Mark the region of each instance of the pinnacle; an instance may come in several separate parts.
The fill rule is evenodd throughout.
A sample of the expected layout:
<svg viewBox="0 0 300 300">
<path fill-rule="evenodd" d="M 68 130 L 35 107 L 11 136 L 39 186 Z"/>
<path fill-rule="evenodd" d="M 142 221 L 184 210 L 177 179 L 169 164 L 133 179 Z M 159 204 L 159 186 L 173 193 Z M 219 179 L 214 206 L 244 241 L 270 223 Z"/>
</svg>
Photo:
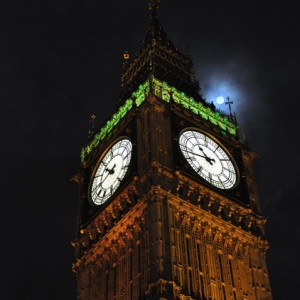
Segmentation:
<svg viewBox="0 0 300 300">
<path fill-rule="evenodd" d="M 152 13 L 152 14 L 157 12 L 157 11 L 159 7 L 160 0 L 148 0 L 148 8 Z"/>
</svg>

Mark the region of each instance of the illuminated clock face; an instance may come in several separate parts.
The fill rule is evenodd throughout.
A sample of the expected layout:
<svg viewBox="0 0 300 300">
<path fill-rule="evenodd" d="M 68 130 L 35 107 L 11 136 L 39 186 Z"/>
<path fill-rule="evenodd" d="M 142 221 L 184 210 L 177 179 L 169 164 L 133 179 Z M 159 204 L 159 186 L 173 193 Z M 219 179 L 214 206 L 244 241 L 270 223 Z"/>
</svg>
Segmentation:
<svg viewBox="0 0 300 300">
<path fill-rule="evenodd" d="M 99 205 L 103 204 L 112 196 L 119 186 L 127 172 L 131 160 L 132 148 L 132 144 L 129 140 L 125 138 L 115 143 L 112 147 L 108 149 L 103 158 L 99 162 L 91 184 L 90 191 L 91 199 L 94 204 Z"/>
<path fill-rule="evenodd" d="M 233 159 L 231 159 L 223 147 L 208 136 L 201 132 L 190 130 L 188 130 L 183 132 L 180 136 L 179 142 L 181 151 L 185 158 L 198 175 L 199 175 L 211 184 L 221 189 L 229 189 L 234 187 L 237 182 L 237 171 Z"/>
</svg>

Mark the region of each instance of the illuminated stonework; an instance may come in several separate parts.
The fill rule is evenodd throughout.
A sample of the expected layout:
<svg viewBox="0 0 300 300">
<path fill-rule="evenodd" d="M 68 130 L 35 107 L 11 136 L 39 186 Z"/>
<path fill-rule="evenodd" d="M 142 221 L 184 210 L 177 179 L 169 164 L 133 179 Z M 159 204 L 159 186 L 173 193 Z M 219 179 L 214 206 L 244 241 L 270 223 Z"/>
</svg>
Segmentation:
<svg viewBox="0 0 300 300">
<path fill-rule="evenodd" d="M 138 182 L 134 181 L 101 213 L 87 226 L 78 239 L 73 244 L 80 257 L 73 265 L 73 270 L 79 274 L 80 288 L 78 299 L 89 299 L 91 293 L 95 299 L 162 299 L 154 296 L 159 295 L 168 299 L 271 299 L 271 294 L 265 258 L 268 243 L 251 234 L 251 227 L 261 225 L 261 221 L 256 219 L 252 212 L 233 205 L 225 198 L 218 198 L 205 188 L 199 193 L 195 184 L 183 194 L 180 190 L 189 180 L 180 174 L 172 175 L 155 166 L 157 172 L 178 182 L 171 193 L 154 186 L 149 193 L 140 196 L 137 188 Z M 238 226 L 245 221 L 248 227 L 246 231 Z M 209 214 L 206 209 L 207 205 L 212 208 Z M 225 221 L 227 217 L 231 222 Z"/>
<path fill-rule="evenodd" d="M 271 300 L 272 296 L 266 262 L 266 253 L 268 246 L 264 231 L 265 218 L 260 214 L 259 201 L 252 169 L 252 162 L 255 156 L 239 141 L 237 125 L 229 118 L 210 107 L 200 95 L 200 88 L 193 76 L 193 66 L 189 58 L 180 53 L 168 39 L 159 22 L 156 12 L 158 1 L 153 1 L 147 35 L 137 56 L 132 60 L 126 55 L 123 69 L 120 99 L 122 104 L 113 116 L 82 151 L 80 172 L 72 178 L 79 184 L 77 237 L 71 242 L 76 252 L 73 267 L 77 280 L 77 300 L 246 300 Z M 182 137 L 190 138 L 186 132 L 199 132 L 199 139 L 192 147 L 187 140 L 184 144 Z M 130 146 L 126 151 L 123 147 L 112 148 L 121 141 Z M 201 175 L 207 173 L 217 176 L 215 182 Z"/>
</svg>

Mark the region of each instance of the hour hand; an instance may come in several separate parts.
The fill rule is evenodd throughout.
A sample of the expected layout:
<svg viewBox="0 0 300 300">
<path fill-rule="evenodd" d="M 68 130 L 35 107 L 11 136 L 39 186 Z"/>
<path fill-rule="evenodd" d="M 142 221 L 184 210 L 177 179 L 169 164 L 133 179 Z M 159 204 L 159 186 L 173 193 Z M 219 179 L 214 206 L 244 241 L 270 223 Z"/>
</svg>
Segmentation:
<svg viewBox="0 0 300 300">
<path fill-rule="evenodd" d="M 206 161 L 210 163 L 212 165 L 213 165 L 212 161 L 215 162 L 215 160 L 211 158 L 207 157 L 205 157 Z"/>
<path fill-rule="evenodd" d="M 114 174 L 114 170 L 116 166 L 116 164 L 114 164 L 114 165 L 111 169 L 107 168 L 104 170 L 107 171 L 110 175 Z"/>
<path fill-rule="evenodd" d="M 198 146 L 200 151 L 202 151 L 203 154 L 206 158 L 207 156 L 203 150 L 200 146 Z"/>
<path fill-rule="evenodd" d="M 213 163 L 211 162 L 215 162 L 215 159 L 211 158 L 208 157 L 200 146 L 198 146 L 200 151 L 202 151 L 203 154 L 205 159 L 206 159 L 206 161 L 210 163 L 212 166 Z"/>
</svg>

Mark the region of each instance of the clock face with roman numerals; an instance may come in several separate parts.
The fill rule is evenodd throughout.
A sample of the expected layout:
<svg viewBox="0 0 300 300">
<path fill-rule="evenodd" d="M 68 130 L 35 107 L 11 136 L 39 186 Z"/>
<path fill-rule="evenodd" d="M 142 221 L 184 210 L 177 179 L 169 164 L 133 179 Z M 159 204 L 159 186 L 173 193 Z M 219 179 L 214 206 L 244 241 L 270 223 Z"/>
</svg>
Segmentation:
<svg viewBox="0 0 300 300">
<path fill-rule="evenodd" d="M 92 179 L 90 189 L 90 194 L 93 204 L 98 205 L 104 204 L 115 192 L 119 186 L 125 176 L 129 166 L 131 160 L 132 148 L 132 144 L 129 139 L 125 138 L 117 142 L 107 150 L 104 156 L 100 161 L 97 166 L 96 171 Z"/>
<path fill-rule="evenodd" d="M 221 189 L 230 189 L 236 186 L 238 178 L 238 172 L 233 159 L 230 156 L 223 146 L 202 132 L 193 130 L 186 130 L 180 135 L 179 142 L 180 148 L 183 155 L 195 172 L 208 182 L 214 186 Z"/>
</svg>

